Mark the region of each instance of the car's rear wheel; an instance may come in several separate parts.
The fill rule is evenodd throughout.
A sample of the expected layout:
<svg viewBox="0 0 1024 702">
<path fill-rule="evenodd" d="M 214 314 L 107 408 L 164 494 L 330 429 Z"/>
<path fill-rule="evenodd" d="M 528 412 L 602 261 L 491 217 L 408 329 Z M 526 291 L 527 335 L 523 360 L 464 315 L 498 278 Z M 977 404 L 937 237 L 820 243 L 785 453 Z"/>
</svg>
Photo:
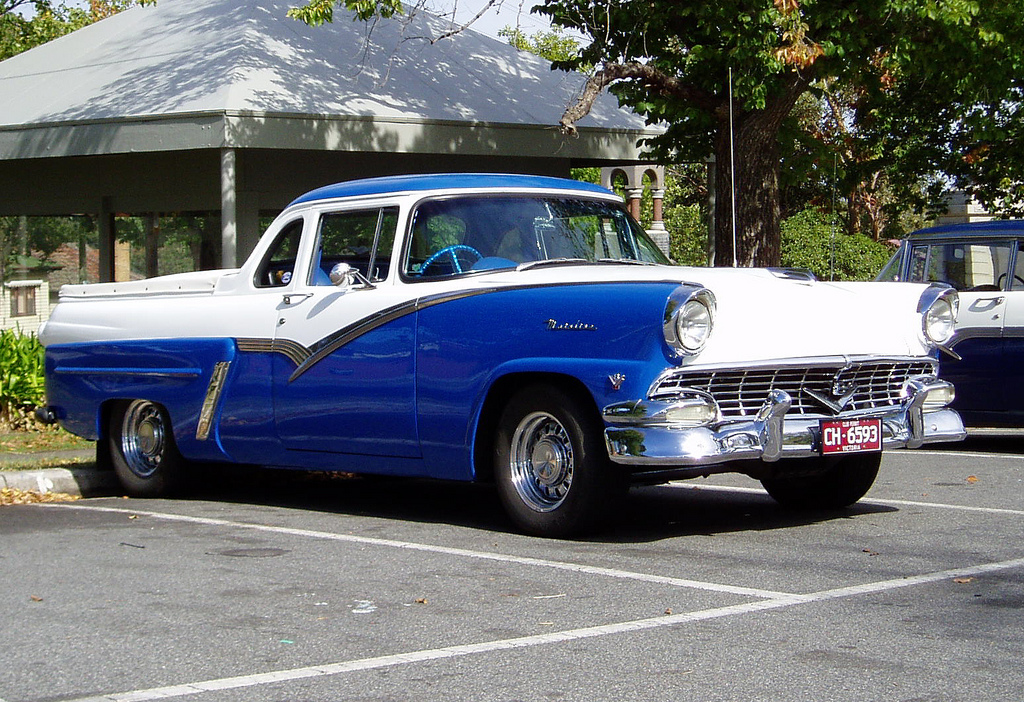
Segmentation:
<svg viewBox="0 0 1024 702">
<path fill-rule="evenodd" d="M 608 515 L 615 500 L 624 491 L 625 483 L 608 458 L 600 425 L 593 410 L 571 394 L 552 386 L 536 385 L 521 390 L 508 403 L 500 419 L 496 436 L 495 475 L 502 504 L 516 525 L 528 533 L 553 537 L 566 537 L 593 528 Z"/>
<path fill-rule="evenodd" d="M 128 494 L 137 497 L 154 497 L 170 493 L 180 488 L 183 484 L 186 465 L 175 444 L 171 424 L 166 410 L 159 405 L 145 400 L 135 400 L 119 403 L 111 412 L 108 430 L 108 440 L 111 463 L 122 485 Z"/>
<path fill-rule="evenodd" d="M 863 497 L 874 483 L 881 461 L 881 452 L 837 457 L 825 457 L 814 459 L 799 459 L 800 469 L 794 474 L 762 479 L 762 485 L 775 500 L 788 507 L 803 509 L 837 509 L 853 504 Z M 806 467 L 812 467 L 816 471 L 808 473 Z M 814 462 L 808 466 L 805 461 Z"/>
</svg>

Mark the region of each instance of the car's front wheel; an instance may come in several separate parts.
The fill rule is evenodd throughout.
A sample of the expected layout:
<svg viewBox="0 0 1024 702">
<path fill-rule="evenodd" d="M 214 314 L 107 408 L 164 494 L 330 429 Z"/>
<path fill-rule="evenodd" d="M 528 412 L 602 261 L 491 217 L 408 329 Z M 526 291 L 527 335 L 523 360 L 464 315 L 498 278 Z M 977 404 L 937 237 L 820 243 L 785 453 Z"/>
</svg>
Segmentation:
<svg viewBox="0 0 1024 702">
<path fill-rule="evenodd" d="M 182 486 L 186 465 L 175 444 L 170 420 L 164 408 L 146 400 L 135 400 L 120 403 L 112 410 L 108 427 L 108 442 L 111 463 L 122 485 L 128 494 L 137 497 L 154 497 L 164 495 L 174 491 Z"/>
<path fill-rule="evenodd" d="M 536 385 L 522 390 L 509 401 L 500 419 L 496 436 L 495 473 L 500 498 L 505 509 L 517 526 L 529 533 L 552 537 L 566 537 L 593 528 L 609 513 L 616 499 L 624 491 L 625 482 L 608 459 L 600 424 L 591 409 L 573 395 L 555 387 Z"/>
<path fill-rule="evenodd" d="M 801 468 L 811 467 L 818 470 L 809 473 L 805 470 L 800 470 L 794 474 L 762 479 L 762 485 L 775 500 L 788 507 L 803 509 L 838 509 L 855 503 L 865 495 L 874 483 L 881 461 L 881 453 L 870 453 L 836 457 L 797 459 L 801 464 Z M 803 465 L 805 461 L 813 462 L 810 466 Z"/>
</svg>

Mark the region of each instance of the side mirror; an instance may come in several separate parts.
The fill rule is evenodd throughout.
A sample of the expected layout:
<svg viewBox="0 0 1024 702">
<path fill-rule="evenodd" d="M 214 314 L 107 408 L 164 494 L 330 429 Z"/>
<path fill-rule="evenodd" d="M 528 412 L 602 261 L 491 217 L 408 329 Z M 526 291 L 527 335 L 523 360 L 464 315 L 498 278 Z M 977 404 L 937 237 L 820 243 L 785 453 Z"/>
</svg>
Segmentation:
<svg viewBox="0 0 1024 702">
<path fill-rule="evenodd" d="M 340 288 L 345 289 L 357 282 L 362 288 L 371 289 L 375 287 L 359 270 L 344 262 L 339 262 L 333 266 L 330 272 L 329 277 L 333 285 Z"/>
<path fill-rule="evenodd" d="M 329 276 L 332 285 L 340 287 L 347 287 L 352 283 L 353 277 L 353 270 L 350 264 L 341 262 L 334 265 L 331 269 Z"/>
</svg>

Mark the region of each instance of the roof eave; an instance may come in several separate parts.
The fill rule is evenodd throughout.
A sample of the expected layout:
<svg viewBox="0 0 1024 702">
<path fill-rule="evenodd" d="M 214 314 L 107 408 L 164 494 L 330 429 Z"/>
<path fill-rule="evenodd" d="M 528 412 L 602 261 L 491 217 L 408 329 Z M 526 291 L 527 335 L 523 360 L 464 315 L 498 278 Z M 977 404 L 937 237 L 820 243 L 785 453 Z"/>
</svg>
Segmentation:
<svg viewBox="0 0 1024 702">
<path fill-rule="evenodd" d="M 638 140 L 659 135 L 660 129 L 581 127 L 576 137 L 566 137 L 553 125 L 460 121 L 399 117 L 316 115 L 225 110 L 118 118 L 0 126 L 0 160 L 22 159 L 225 148 L 478 155 L 506 155 L 620 161 L 639 160 Z"/>
</svg>

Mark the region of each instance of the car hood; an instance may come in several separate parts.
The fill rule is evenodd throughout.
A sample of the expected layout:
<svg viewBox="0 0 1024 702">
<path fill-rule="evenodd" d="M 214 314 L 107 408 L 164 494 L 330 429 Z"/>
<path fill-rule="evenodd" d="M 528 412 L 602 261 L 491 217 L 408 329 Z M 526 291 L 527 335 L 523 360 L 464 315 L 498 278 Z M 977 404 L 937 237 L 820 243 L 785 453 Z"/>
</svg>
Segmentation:
<svg viewBox="0 0 1024 702">
<path fill-rule="evenodd" d="M 933 352 L 924 340 L 918 302 L 927 285 L 896 283 L 814 281 L 768 269 L 735 269 L 620 265 L 581 265 L 496 274 L 495 279 L 512 284 L 528 283 L 547 284 L 587 282 L 625 282 L 670 281 L 706 287 L 713 293 L 717 301 L 715 328 L 705 349 L 685 364 L 738 364 L 792 358 L 879 355 L 892 357 L 919 356 Z M 629 300 L 608 300 L 608 304 L 629 304 Z"/>
</svg>

